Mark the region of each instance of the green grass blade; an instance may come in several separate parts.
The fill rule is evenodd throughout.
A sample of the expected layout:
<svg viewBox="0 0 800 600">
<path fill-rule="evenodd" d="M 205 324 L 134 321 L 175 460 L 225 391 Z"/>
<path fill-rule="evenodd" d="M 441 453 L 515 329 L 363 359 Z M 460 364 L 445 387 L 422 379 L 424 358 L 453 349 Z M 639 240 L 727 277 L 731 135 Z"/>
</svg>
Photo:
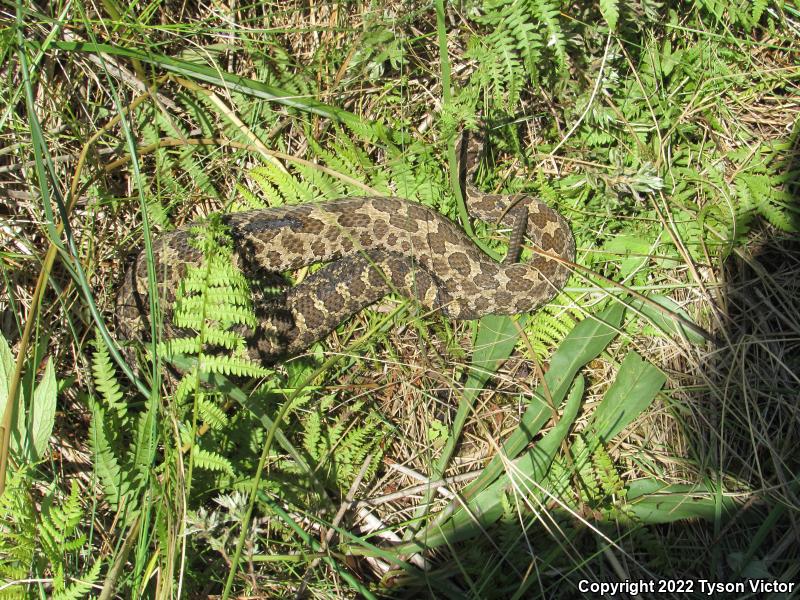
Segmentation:
<svg viewBox="0 0 800 600">
<path fill-rule="evenodd" d="M 703 485 L 668 485 L 653 479 L 640 479 L 628 485 L 628 504 L 624 507 L 626 512 L 637 521 L 650 524 L 667 523 L 685 519 L 701 518 L 710 521 L 714 521 L 720 507 L 722 515 L 730 515 L 737 505 L 731 496 L 723 496 L 719 508 L 715 490 L 711 490 Z"/>
<path fill-rule="evenodd" d="M 684 325 L 682 321 L 693 323 L 687 312 L 679 307 L 677 303 L 667 296 L 651 295 L 647 298 L 667 310 L 661 312 L 651 305 L 636 298 L 623 299 L 621 300 L 636 312 L 644 317 L 657 328 L 667 334 L 680 336 L 684 336 L 690 342 L 696 344 L 702 344 L 706 342 L 706 338 L 699 334 L 700 326 L 695 330 Z"/>
<path fill-rule="evenodd" d="M 101 43 L 72 42 L 58 41 L 53 46 L 66 52 L 85 52 L 95 54 L 105 54 L 122 57 L 155 65 L 169 72 L 196 80 L 223 87 L 262 99 L 338 121 L 348 125 L 361 123 L 361 119 L 353 113 L 308 98 L 298 97 L 297 95 L 252 79 L 245 78 L 222 70 L 219 66 L 208 66 L 182 60 L 166 55 L 148 52 Z"/>
</svg>

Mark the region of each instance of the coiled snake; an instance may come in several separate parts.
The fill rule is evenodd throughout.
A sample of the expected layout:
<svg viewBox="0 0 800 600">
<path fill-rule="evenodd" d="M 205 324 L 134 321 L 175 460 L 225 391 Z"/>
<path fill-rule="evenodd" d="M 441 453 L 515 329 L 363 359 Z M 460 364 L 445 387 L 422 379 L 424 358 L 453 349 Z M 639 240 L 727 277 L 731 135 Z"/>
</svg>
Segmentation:
<svg viewBox="0 0 800 600">
<path fill-rule="evenodd" d="M 254 304 L 261 323 L 255 331 L 245 331 L 250 356 L 268 364 L 300 352 L 325 336 L 345 319 L 393 291 L 418 300 L 427 309 L 438 310 L 452 319 L 475 319 L 488 314 L 513 314 L 532 311 L 551 300 L 566 282 L 571 270 L 561 261 L 574 261 L 575 243 L 567 222 L 557 212 L 528 195 L 487 195 L 471 185 L 481 146 L 480 137 L 466 134 L 459 144 L 459 163 L 470 215 L 491 223 L 501 222 L 512 228 L 512 242 L 506 259 L 498 264 L 478 248 L 458 225 L 432 209 L 403 199 L 387 197 L 348 197 L 323 203 L 275 207 L 225 215 L 222 219 L 233 238 L 235 260 L 244 273 L 255 280 L 321 262 L 330 263 L 268 302 Z M 187 265 L 200 263 L 202 253 L 190 244 L 189 226 L 161 235 L 153 244 L 161 306 L 167 314 Z M 116 322 L 119 336 L 131 340 L 145 339 L 150 330 L 147 267 L 143 252 L 128 270 L 116 299 Z M 517 263 L 523 233 L 534 243 L 535 255 L 526 263 Z"/>
</svg>

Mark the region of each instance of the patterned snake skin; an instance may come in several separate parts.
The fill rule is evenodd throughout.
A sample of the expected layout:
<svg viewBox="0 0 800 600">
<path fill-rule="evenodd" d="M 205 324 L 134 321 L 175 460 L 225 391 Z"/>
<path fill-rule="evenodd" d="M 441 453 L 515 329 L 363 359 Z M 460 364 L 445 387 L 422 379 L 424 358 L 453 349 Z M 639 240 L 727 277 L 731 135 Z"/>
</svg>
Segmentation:
<svg viewBox="0 0 800 600">
<path fill-rule="evenodd" d="M 502 223 L 512 228 L 512 242 L 506 259 L 499 264 L 482 252 L 456 224 L 432 209 L 406 200 L 387 197 L 349 197 L 323 203 L 276 207 L 226 215 L 222 218 L 233 238 L 235 262 L 252 281 L 274 280 L 277 274 L 321 262 L 330 263 L 270 301 L 260 301 L 256 291 L 254 303 L 260 324 L 255 331 L 244 331 L 250 356 L 267 364 L 300 352 L 332 331 L 340 322 L 393 291 L 416 300 L 429 310 L 436 310 L 453 319 L 475 319 L 488 314 L 514 314 L 535 310 L 555 296 L 569 277 L 570 268 L 558 260 L 574 261 L 575 243 L 567 222 L 555 211 L 527 195 L 485 195 L 470 183 L 479 157 L 481 139 L 466 133 L 459 144 L 460 173 L 471 215 L 491 223 Z M 153 244 L 160 299 L 166 323 L 179 281 L 189 265 L 200 263 L 202 254 L 190 244 L 189 226 L 161 235 Z M 150 330 L 146 257 L 141 253 L 128 271 L 116 298 L 116 325 L 121 339 L 146 340 Z M 535 253 L 530 262 L 518 263 L 523 234 L 533 242 Z"/>
</svg>

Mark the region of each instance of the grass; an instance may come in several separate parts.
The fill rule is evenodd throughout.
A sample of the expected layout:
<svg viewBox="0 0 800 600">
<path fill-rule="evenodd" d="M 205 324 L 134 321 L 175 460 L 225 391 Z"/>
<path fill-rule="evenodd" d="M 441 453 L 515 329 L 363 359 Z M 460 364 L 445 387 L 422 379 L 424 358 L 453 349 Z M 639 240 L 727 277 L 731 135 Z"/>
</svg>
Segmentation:
<svg viewBox="0 0 800 600">
<path fill-rule="evenodd" d="M 798 432 L 797 388 L 800 381 L 798 150 L 800 8 L 787 2 L 585 3 L 578 6 L 553 1 L 213 4 L 202 11 L 189 4 L 162 2 L 125 7 L 113 1 L 47 7 L 7 5 L 0 14 L 3 87 L 0 91 L 0 230 L 3 283 L 0 355 L 1 470 L 6 470 L 0 508 L 0 597 L 377 597 L 570 598 L 580 595 L 580 581 L 692 580 L 697 597 L 700 581 L 797 580 Z M 483 190 L 537 194 L 570 220 L 579 250 L 572 280 L 554 302 L 531 316 L 454 323 L 393 295 L 346 321 L 322 343 L 268 371 L 237 358 L 214 362 L 201 351 L 174 357 L 155 341 L 148 344 L 156 363 L 135 365 L 118 351 L 113 321 L 115 291 L 133 250 L 145 249 L 157 234 L 221 211 L 374 194 L 408 197 L 459 221 L 483 249 L 501 257 L 505 232 L 468 220 L 455 175 L 454 136 L 482 121 L 489 127 L 491 152 L 480 174 Z M 213 335 L 208 285 L 199 284 L 199 337 Z M 162 366 L 173 363 L 191 373 L 178 390 Z M 223 287 L 235 277 L 214 266 Z"/>
</svg>

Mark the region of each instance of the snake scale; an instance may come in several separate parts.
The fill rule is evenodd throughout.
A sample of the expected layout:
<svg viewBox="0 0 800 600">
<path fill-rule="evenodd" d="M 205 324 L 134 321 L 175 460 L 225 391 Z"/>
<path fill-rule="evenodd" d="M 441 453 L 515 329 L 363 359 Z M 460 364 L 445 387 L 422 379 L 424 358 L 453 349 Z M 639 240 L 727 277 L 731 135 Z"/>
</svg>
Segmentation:
<svg viewBox="0 0 800 600">
<path fill-rule="evenodd" d="M 480 192 L 472 183 L 482 144 L 481 136 L 464 134 L 458 146 L 460 176 L 471 216 L 492 223 L 501 223 L 512 228 L 511 248 L 502 264 L 494 261 L 476 246 L 459 226 L 433 209 L 394 197 L 348 197 L 328 202 L 275 207 L 225 215 L 221 217 L 234 242 L 234 261 L 251 280 L 260 280 L 315 263 L 329 263 L 298 284 L 283 291 L 277 299 L 261 302 L 255 293 L 254 305 L 260 324 L 254 331 L 244 331 L 250 356 L 268 365 L 298 353 L 330 333 L 339 323 L 393 291 L 415 299 L 427 309 L 439 311 L 451 319 L 475 319 L 488 314 L 514 314 L 532 311 L 551 300 L 564 285 L 570 273 L 568 263 L 575 259 L 575 242 L 565 218 L 530 195 L 496 195 Z M 188 267 L 203 260 L 200 252 L 190 244 L 190 225 L 157 237 L 153 244 L 160 303 L 167 322 L 178 284 Z M 143 251 L 128 269 L 116 298 L 116 326 L 121 339 L 145 340 L 150 332 L 147 265 Z M 534 244 L 535 253 L 529 262 L 517 263 L 523 234 Z"/>
</svg>

